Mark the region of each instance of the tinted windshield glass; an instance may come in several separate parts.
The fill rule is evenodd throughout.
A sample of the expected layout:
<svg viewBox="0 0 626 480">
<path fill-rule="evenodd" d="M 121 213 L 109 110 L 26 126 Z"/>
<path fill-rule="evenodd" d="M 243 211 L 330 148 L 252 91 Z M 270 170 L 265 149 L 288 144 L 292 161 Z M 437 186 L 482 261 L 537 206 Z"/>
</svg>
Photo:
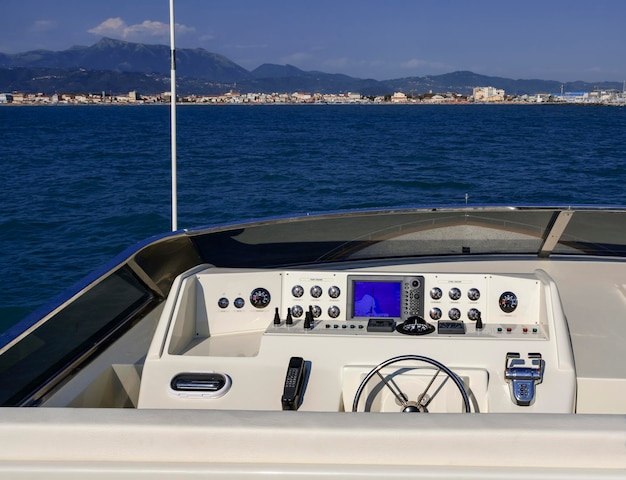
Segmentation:
<svg viewBox="0 0 626 480">
<path fill-rule="evenodd" d="M 424 210 L 416 211 L 359 212 L 355 213 L 285 219 L 272 223 L 263 222 L 220 231 L 209 235 L 196 235 L 193 239 L 207 262 L 220 266 L 254 267 L 355 259 L 390 258 L 408 256 L 504 253 L 522 254 L 538 252 L 555 214 L 553 210 L 475 209 L 459 211 Z"/>
<path fill-rule="evenodd" d="M 443 210 L 439 209 L 363 212 L 290 218 L 191 233 L 193 241 L 205 261 L 218 266 L 247 267 L 266 267 L 307 263 L 421 256 L 506 254 L 529 254 L 547 256 L 554 254 L 581 255 L 585 254 L 626 256 L 626 211 L 617 210 L 583 209 L 579 210 L 543 208 L 472 208 Z M 565 222 L 555 222 L 560 213 L 567 213 Z"/>
<path fill-rule="evenodd" d="M 626 212 L 612 210 L 602 211 L 592 210 L 590 211 L 576 211 L 573 215 L 553 252 L 561 254 L 569 254 L 573 253 L 582 254 L 620 256 L 626 256 Z"/>
</svg>

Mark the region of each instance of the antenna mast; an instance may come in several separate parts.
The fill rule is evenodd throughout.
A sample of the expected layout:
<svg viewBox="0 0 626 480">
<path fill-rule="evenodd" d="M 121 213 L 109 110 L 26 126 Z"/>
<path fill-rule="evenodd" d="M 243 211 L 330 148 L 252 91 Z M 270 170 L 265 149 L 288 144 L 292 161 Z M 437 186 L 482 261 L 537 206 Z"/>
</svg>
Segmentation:
<svg viewBox="0 0 626 480">
<path fill-rule="evenodd" d="M 171 178 L 172 182 L 171 191 L 171 227 L 172 231 L 177 231 L 177 182 L 176 161 L 177 157 L 176 128 L 176 71 L 175 40 L 174 0 L 170 0 L 170 47 L 171 53 L 170 57 L 171 63 L 171 76 L 170 80 L 171 86 L 171 95 L 170 99 L 171 107 Z"/>
</svg>

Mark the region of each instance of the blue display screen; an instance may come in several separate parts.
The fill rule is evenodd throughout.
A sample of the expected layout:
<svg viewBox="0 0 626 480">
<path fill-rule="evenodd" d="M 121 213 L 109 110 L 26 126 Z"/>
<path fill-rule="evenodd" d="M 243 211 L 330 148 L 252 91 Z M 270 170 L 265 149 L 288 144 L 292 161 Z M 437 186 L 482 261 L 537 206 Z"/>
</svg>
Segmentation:
<svg viewBox="0 0 626 480">
<path fill-rule="evenodd" d="M 401 305 L 401 282 L 395 281 L 353 281 L 353 317 L 400 317 Z"/>
</svg>

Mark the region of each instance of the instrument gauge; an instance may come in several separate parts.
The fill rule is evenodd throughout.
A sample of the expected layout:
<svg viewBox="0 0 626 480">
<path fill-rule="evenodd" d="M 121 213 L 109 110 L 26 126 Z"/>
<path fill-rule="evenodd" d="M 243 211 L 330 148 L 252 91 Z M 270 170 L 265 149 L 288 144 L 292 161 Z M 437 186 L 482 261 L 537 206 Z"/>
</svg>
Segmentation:
<svg viewBox="0 0 626 480">
<path fill-rule="evenodd" d="M 455 300 L 459 300 L 461 296 L 461 290 L 458 288 L 455 287 L 450 289 L 449 294 L 450 299 Z"/>
<path fill-rule="evenodd" d="M 507 292 L 502 293 L 499 299 L 499 306 L 502 311 L 506 313 L 511 313 L 517 308 L 518 304 L 518 299 L 514 292 L 507 291 Z"/>
<path fill-rule="evenodd" d="M 316 285 L 312 287 L 311 286 L 310 293 L 313 298 L 318 298 L 322 296 L 323 291 L 321 287 L 317 285 Z"/>
<path fill-rule="evenodd" d="M 245 300 L 243 298 L 239 297 L 237 297 L 234 301 L 234 306 L 238 309 L 239 309 L 243 308 L 245 304 Z"/>
<path fill-rule="evenodd" d="M 448 315 L 450 319 L 451 320 L 455 321 L 460 319 L 461 315 L 461 311 L 457 308 L 453 308 L 449 310 Z"/>
<path fill-rule="evenodd" d="M 429 313 L 432 320 L 438 320 L 442 318 L 442 312 L 440 308 L 435 307 L 431 309 Z"/>
<path fill-rule="evenodd" d="M 221 297 L 218 301 L 218 304 L 219 308 L 223 309 L 227 308 L 229 304 L 229 300 L 226 298 L 225 297 Z"/>
<path fill-rule="evenodd" d="M 298 305 L 294 305 L 291 309 L 292 316 L 295 318 L 299 318 L 304 314 L 302 306 Z"/>
<path fill-rule="evenodd" d="M 479 299 L 480 297 L 480 291 L 476 288 L 470 288 L 467 293 L 469 299 L 473 301 L 475 301 Z"/>
<path fill-rule="evenodd" d="M 337 298 L 340 296 L 341 292 L 340 288 L 337 286 L 332 286 L 328 288 L 328 293 L 331 298 Z"/>
<path fill-rule="evenodd" d="M 264 288 L 260 287 L 253 290 L 250 295 L 250 301 L 253 306 L 260 309 L 268 306 L 270 302 L 271 298 L 270 292 Z"/>
<path fill-rule="evenodd" d="M 433 300 L 437 300 L 441 299 L 443 293 L 441 289 L 439 287 L 435 287 L 430 290 L 430 295 Z"/>
</svg>

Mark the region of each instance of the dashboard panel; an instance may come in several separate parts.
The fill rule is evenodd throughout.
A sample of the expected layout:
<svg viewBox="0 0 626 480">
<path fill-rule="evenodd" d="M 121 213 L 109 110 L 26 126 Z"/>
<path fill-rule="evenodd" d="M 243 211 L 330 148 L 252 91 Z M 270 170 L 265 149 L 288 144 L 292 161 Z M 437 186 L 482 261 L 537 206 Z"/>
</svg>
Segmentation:
<svg viewBox="0 0 626 480">
<path fill-rule="evenodd" d="M 403 265 L 369 269 L 322 270 L 304 269 L 238 269 L 201 266 L 179 275 L 168 298 L 143 369 L 138 407 L 143 408 L 249 409 L 252 400 L 256 409 L 281 409 L 281 394 L 288 364 L 298 361 L 305 378 L 299 409 L 313 411 L 348 411 L 363 379 L 377 365 L 398 357 L 429 358 L 448 366 L 469 389 L 474 411 L 487 412 L 525 411 L 546 412 L 570 412 L 575 400 L 575 374 L 567 325 L 554 281 L 541 269 L 521 274 L 432 272 Z M 386 371 L 406 392 L 425 391 L 437 370 L 410 361 Z M 376 381 L 366 395 L 370 399 L 379 391 L 388 392 L 371 403 L 372 411 L 394 411 L 394 397 Z M 458 394 L 449 403 L 443 401 L 429 411 L 458 412 Z M 436 380 L 442 401 L 448 388 Z M 199 382 L 202 392 L 190 392 Z"/>
<path fill-rule="evenodd" d="M 245 275 L 239 275 L 236 282 L 230 283 L 229 274 L 198 276 L 203 290 L 212 333 L 263 327 L 268 333 L 277 334 L 284 333 L 355 334 L 388 333 L 399 334 L 398 326 L 408 321 L 435 327 L 425 335 L 462 335 L 501 338 L 521 338 L 544 339 L 549 335 L 545 315 L 544 300 L 540 280 L 533 275 L 460 274 L 441 273 L 382 274 L 378 272 L 294 271 L 252 271 Z"/>
</svg>

